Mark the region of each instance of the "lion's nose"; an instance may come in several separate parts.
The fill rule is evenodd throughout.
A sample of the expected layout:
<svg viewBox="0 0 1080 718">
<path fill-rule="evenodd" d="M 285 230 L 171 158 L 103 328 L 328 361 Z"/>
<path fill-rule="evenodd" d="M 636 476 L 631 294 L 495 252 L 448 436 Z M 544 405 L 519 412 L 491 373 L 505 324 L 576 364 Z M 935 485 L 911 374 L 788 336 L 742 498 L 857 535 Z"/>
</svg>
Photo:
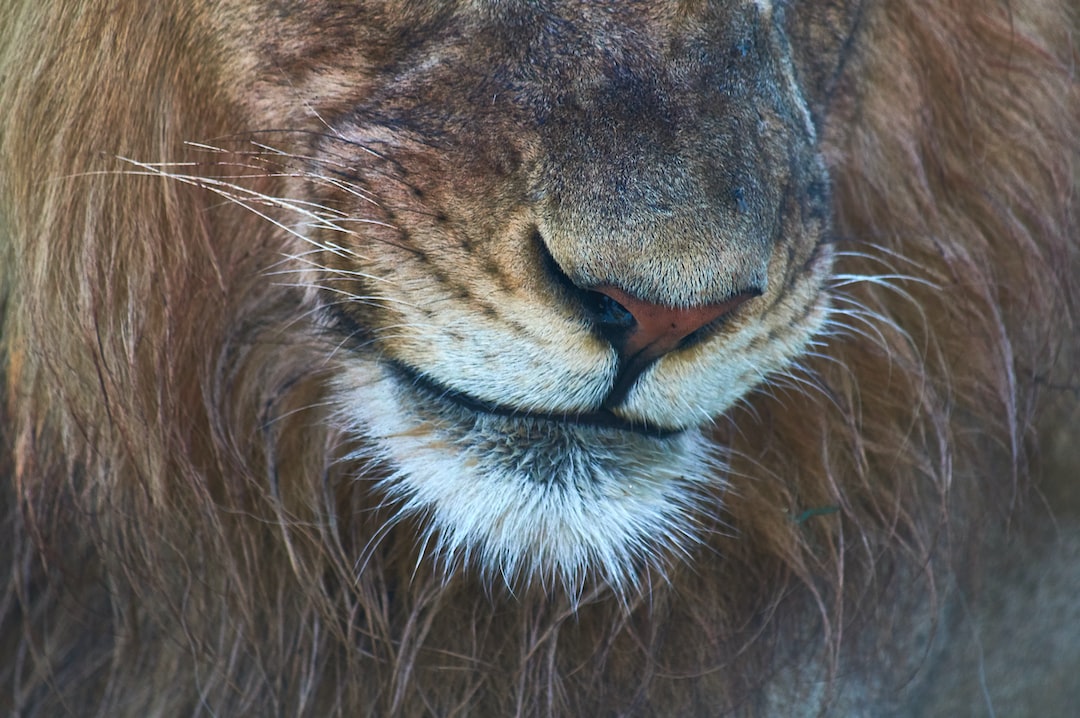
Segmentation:
<svg viewBox="0 0 1080 718">
<path fill-rule="evenodd" d="M 618 350 L 620 357 L 619 373 L 603 405 L 608 408 L 615 407 L 623 401 L 639 376 L 657 359 L 683 345 L 694 335 L 733 311 L 748 300 L 761 294 L 760 290 L 754 289 L 737 293 L 725 301 L 682 308 L 659 305 L 636 297 L 616 287 L 603 286 L 594 288 L 589 292 L 594 299 L 593 310 L 598 327 L 607 340 Z"/>
<path fill-rule="evenodd" d="M 728 314 L 753 297 L 759 295 L 759 291 L 742 292 L 722 302 L 682 308 L 664 306 L 640 299 L 618 288 L 606 286 L 592 289 L 603 296 L 597 303 L 597 322 L 600 330 L 619 352 L 625 361 L 637 364 L 647 363 L 679 347 L 691 336 Z"/>
</svg>

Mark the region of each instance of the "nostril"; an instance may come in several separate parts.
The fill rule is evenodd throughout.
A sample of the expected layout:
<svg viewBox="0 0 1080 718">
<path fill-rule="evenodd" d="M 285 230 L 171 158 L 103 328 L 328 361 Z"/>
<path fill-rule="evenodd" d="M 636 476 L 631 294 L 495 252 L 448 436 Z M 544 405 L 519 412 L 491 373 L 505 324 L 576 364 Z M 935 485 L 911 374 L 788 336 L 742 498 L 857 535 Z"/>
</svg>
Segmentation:
<svg viewBox="0 0 1080 718">
<path fill-rule="evenodd" d="M 613 298 L 602 292 L 586 292 L 586 301 L 589 309 L 602 333 L 622 335 L 634 329 L 637 322 L 630 310 L 625 307 Z"/>
<path fill-rule="evenodd" d="M 636 321 L 632 313 L 615 299 L 601 292 L 591 291 L 576 284 L 563 270 L 552 256 L 538 229 L 534 227 L 532 238 L 533 243 L 539 254 L 540 260 L 549 277 L 582 307 L 588 314 L 599 332 L 614 346 L 620 346 L 636 326 Z"/>
</svg>

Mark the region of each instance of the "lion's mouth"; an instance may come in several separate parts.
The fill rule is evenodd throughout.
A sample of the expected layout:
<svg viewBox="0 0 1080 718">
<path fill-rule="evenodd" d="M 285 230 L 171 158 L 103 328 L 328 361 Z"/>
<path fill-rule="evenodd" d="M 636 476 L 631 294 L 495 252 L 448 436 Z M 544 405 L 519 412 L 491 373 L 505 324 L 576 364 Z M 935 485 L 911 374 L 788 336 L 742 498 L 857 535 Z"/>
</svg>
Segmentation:
<svg viewBox="0 0 1080 718">
<path fill-rule="evenodd" d="M 654 438 L 667 438 L 681 433 L 685 429 L 664 427 L 640 420 L 631 421 L 623 418 L 606 409 L 576 413 L 552 413 L 538 412 L 523 408 L 494 403 L 445 386 L 433 380 L 420 371 L 392 360 L 388 364 L 400 383 L 430 401 L 465 411 L 472 415 L 489 415 L 521 420 L 529 420 L 559 424 L 630 432 Z"/>
</svg>

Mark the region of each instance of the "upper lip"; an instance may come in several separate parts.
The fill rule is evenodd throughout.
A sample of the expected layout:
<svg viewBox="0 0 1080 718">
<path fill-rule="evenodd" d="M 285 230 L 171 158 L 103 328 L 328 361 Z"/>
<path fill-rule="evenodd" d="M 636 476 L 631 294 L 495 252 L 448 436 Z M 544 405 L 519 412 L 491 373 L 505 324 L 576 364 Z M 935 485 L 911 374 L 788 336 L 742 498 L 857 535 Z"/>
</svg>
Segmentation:
<svg viewBox="0 0 1080 718">
<path fill-rule="evenodd" d="M 481 399 L 439 383 L 418 370 L 398 362 L 390 362 L 392 368 L 405 383 L 435 398 L 461 407 L 475 413 L 482 413 L 513 418 L 529 418 L 561 423 L 629 431 L 657 438 L 665 438 L 679 433 L 684 429 L 663 427 L 644 421 L 625 419 L 604 408 L 586 412 L 540 412 L 500 404 Z"/>
</svg>

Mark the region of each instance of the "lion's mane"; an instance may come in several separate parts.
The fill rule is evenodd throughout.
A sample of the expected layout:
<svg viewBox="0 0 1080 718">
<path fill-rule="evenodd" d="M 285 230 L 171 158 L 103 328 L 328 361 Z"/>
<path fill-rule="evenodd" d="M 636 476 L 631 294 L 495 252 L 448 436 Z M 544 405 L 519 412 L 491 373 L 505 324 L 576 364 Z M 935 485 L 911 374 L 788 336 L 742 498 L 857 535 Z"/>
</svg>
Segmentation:
<svg viewBox="0 0 1080 718">
<path fill-rule="evenodd" d="M 372 487 L 374 472 L 321 402 L 334 373 L 332 346 L 302 315 L 303 291 L 265 276 L 291 249 L 266 218 L 211 194 L 219 164 L 190 142 L 232 136 L 244 111 L 230 100 L 230 58 L 219 56 L 204 3 L 6 3 L 0 9 L 0 392 L 0 457 L 4 590 L 0 592 L 0 710 L 21 715 L 314 715 L 707 714 L 845 699 L 894 700 L 925 653 L 942 578 L 977 555 L 985 533 L 1023 504 L 1041 408 L 1072 380 L 1077 335 L 1075 189 L 1080 132 L 1073 11 L 1065 0 L 1006 4 L 972 0 L 868 2 L 843 71 L 831 83 L 824 141 L 833 179 L 837 253 L 833 324 L 794 374 L 749 395 L 714 430 L 731 487 L 705 547 L 624 602 L 593 586 L 577 597 L 541 585 L 513 594 L 462 571 L 444 577 L 412 539 L 417 527 L 405 521 L 387 530 L 388 510 Z M 779 675 L 790 690 L 786 699 L 762 688 Z M 272 194 L 274 177 L 249 182 Z M 207 179 L 194 185 L 175 180 L 182 173 Z"/>
</svg>

